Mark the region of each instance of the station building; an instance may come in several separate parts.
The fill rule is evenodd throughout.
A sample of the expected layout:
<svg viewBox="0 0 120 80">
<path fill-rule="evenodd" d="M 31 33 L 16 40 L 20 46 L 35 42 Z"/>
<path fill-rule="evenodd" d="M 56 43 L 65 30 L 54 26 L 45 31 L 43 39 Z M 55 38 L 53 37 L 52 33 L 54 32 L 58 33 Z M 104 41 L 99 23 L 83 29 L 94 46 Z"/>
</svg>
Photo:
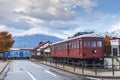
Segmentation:
<svg viewBox="0 0 120 80">
<path fill-rule="evenodd" d="M 113 56 L 120 57 L 120 39 L 114 39 L 110 41 L 111 43 L 111 55 Z"/>
<path fill-rule="evenodd" d="M 37 45 L 37 46 L 32 49 L 32 58 L 41 59 L 46 59 L 50 57 L 50 41 L 45 41 L 47 42 L 42 42 Z"/>
<path fill-rule="evenodd" d="M 111 64 L 112 65 L 114 65 L 114 68 L 119 69 L 120 67 L 120 38 L 118 38 L 110 40 L 111 47 L 111 51 L 110 56 L 104 58 L 104 61 L 105 65 L 109 65 L 111 66 L 107 66 L 108 68 L 112 68 Z"/>
</svg>

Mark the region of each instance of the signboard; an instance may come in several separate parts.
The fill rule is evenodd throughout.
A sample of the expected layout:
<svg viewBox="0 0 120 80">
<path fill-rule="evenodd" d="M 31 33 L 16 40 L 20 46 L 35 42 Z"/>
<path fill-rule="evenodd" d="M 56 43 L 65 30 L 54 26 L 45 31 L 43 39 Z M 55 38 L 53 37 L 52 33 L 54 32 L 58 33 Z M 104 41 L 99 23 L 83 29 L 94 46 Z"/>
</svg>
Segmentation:
<svg viewBox="0 0 120 80">
<path fill-rule="evenodd" d="M 119 39 L 113 39 L 115 40 L 110 40 L 111 45 L 119 45 Z"/>
</svg>

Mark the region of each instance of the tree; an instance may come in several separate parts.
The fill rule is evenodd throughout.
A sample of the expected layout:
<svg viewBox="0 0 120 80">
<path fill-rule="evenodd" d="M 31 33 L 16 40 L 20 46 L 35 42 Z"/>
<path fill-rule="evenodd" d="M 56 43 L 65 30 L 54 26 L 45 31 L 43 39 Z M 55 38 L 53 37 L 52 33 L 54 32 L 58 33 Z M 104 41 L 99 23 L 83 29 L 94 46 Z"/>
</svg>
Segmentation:
<svg viewBox="0 0 120 80">
<path fill-rule="evenodd" d="M 106 34 L 103 40 L 104 46 L 104 52 L 106 56 L 110 56 L 111 52 L 111 47 L 110 40 L 113 38 L 111 36 L 107 35 Z"/>
<path fill-rule="evenodd" d="M 5 52 L 9 50 L 13 45 L 14 43 L 14 39 L 13 41 L 12 36 L 9 32 L 3 31 L 4 32 L 0 32 L 0 53 L 2 53 L 4 58 L 5 58 Z"/>
<path fill-rule="evenodd" d="M 106 35 L 104 39 L 104 46 L 110 46 L 110 42 L 111 38 L 110 36 Z"/>
</svg>

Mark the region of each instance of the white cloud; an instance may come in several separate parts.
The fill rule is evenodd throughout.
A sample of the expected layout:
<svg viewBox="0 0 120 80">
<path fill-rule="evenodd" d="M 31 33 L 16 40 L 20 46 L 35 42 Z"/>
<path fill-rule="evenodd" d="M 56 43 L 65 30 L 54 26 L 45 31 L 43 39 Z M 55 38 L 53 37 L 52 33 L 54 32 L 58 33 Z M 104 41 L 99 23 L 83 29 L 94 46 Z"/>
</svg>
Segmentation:
<svg viewBox="0 0 120 80">
<path fill-rule="evenodd" d="M 22 30 L 11 27 L 11 28 L 7 26 L 3 25 L 0 25 L 0 31 L 6 31 L 10 32 L 13 36 L 18 36 L 26 30 Z"/>
<path fill-rule="evenodd" d="M 6 19 L 14 20 L 16 18 L 20 16 L 16 15 L 17 14 L 13 11 L 17 10 L 17 9 L 26 11 L 26 9 L 30 4 L 29 0 L 13 0 L 15 1 L 11 0 L 0 0 L 0 15 L 1 13 L 0 17 L 2 17 Z"/>
<path fill-rule="evenodd" d="M 115 23 L 108 29 L 107 30 L 108 33 L 105 34 L 108 34 L 113 37 L 120 37 L 120 33 L 119 35 L 120 31 L 120 21 L 119 21 Z"/>
<path fill-rule="evenodd" d="M 78 25 L 74 24 L 74 20 L 79 17 L 80 17 L 81 12 L 77 13 L 79 12 L 75 10 L 77 6 L 84 9 L 88 12 L 92 10 L 92 8 L 96 6 L 97 5 L 96 3 L 91 1 L 92 0 L 0 0 L 0 24 L 2 24 L 4 25 L 0 25 L 0 29 L 3 30 L 11 32 L 14 36 L 30 35 L 37 34 L 44 34 L 54 36 L 61 38 L 65 38 L 70 35 L 82 29 L 78 27 Z M 19 28 L 21 23 L 24 26 L 20 26 L 22 27 L 22 29 L 18 29 L 18 26 Z M 73 30 L 73 26 L 74 28 Z"/>
<path fill-rule="evenodd" d="M 69 20 L 77 18 L 77 17 L 81 15 L 78 15 L 78 12 L 74 11 L 74 9 L 72 9 L 77 7 L 75 6 L 79 6 L 79 8 L 83 8 L 84 9 L 88 12 L 90 12 L 94 6 L 95 7 L 97 5 L 96 3 L 91 1 L 92 0 L 25 0 L 25 4 L 26 5 L 23 5 L 14 9 L 15 12 L 22 15 L 26 15 L 32 17 L 45 20 Z M 27 2 L 30 4 L 26 4 Z M 22 1 L 24 2 L 23 0 Z M 73 7 L 74 6 L 76 7 Z"/>
<path fill-rule="evenodd" d="M 93 7 L 97 6 L 97 3 L 93 2 L 90 0 L 61 0 L 64 2 L 68 5 L 73 7 L 74 8 L 78 6 L 78 7 L 82 7 L 84 9 L 88 12 L 90 12 L 91 11 Z"/>
<path fill-rule="evenodd" d="M 22 15 L 26 15 L 32 17 L 45 20 L 67 20 L 72 19 L 77 17 L 77 13 L 73 11 L 70 10 L 59 1 L 61 0 L 30 0 L 32 4 L 31 4 L 28 6 L 27 7 L 25 10 L 21 9 L 23 10 L 19 9 L 15 10 L 15 12 Z"/>
<path fill-rule="evenodd" d="M 115 31 L 119 31 L 120 29 L 120 22 L 118 22 L 114 24 L 111 26 L 112 27 L 107 30 L 111 32 Z"/>
</svg>

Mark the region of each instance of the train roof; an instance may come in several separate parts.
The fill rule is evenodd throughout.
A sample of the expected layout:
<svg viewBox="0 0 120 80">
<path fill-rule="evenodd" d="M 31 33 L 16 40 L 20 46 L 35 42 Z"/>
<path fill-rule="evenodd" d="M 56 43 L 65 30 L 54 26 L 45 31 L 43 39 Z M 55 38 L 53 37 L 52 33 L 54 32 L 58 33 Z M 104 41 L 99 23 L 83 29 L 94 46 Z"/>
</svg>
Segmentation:
<svg viewBox="0 0 120 80">
<path fill-rule="evenodd" d="M 90 34 L 86 34 L 75 37 L 61 41 L 51 44 L 52 45 L 64 42 L 71 40 L 77 39 L 80 38 L 90 37 L 95 38 L 103 38 L 103 37 L 94 33 Z"/>
<path fill-rule="evenodd" d="M 32 50 L 32 48 L 10 48 L 10 50 L 15 50 L 13 51 L 18 50 Z"/>
</svg>

